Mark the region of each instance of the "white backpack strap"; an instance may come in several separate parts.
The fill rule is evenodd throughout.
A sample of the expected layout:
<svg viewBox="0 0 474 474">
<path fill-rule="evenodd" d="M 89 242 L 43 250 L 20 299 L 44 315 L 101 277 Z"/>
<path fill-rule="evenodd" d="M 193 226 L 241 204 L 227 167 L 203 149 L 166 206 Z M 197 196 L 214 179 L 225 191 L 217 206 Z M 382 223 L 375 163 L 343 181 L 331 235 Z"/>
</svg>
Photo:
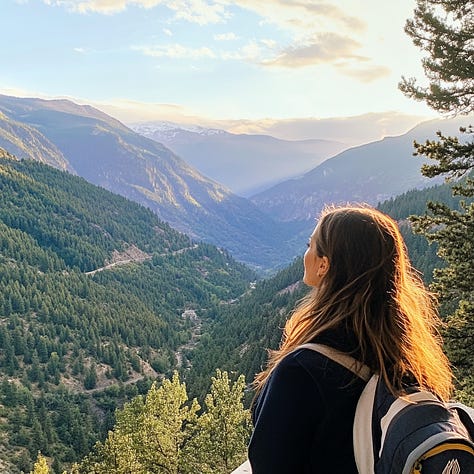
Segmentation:
<svg viewBox="0 0 474 474">
<path fill-rule="evenodd" d="M 372 427 L 372 418 L 374 402 L 378 381 L 378 375 L 374 374 L 369 380 L 361 394 L 356 409 L 353 427 L 353 440 L 354 454 L 357 467 L 359 474 L 374 474 L 374 468 L 373 438 Z"/>
<path fill-rule="evenodd" d="M 349 370 L 366 382 L 371 378 L 371 371 L 369 367 L 363 364 L 352 357 L 331 347 L 325 345 L 314 343 L 308 343 L 298 346 L 295 350 L 303 348 L 310 349 L 319 353 L 336 362 Z"/>
</svg>

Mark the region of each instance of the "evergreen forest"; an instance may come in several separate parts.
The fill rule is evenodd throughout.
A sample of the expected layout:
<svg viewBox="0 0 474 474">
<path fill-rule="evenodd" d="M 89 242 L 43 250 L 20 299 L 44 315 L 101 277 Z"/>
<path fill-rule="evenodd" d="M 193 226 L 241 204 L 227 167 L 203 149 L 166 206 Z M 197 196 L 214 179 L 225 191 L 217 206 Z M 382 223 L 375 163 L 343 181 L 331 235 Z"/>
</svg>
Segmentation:
<svg viewBox="0 0 474 474">
<path fill-rule="evenodd" d="M 3 441 L 0 456 L 12 472 L 29 471 L 39 451 L 55 460 L 54 472 L 62 472 L 62 467 L 85 456 L 97 440 L 103 438 L 113 423 L 115 409 L 135 395 L 146 392 L 154 381 L 187 364 L 186 347 L 193 344 L 205 322 L 214 318 L 218 308 L 244 293 L 255 276 L 251 270 L 233 260 L 224 250 L 191 240 L 157 219 L 151 211 L 69 174 L 33 161 L 19 161 L 7 156 L 0 160 L 0 308 L 1 432 Z"/>
</svg>

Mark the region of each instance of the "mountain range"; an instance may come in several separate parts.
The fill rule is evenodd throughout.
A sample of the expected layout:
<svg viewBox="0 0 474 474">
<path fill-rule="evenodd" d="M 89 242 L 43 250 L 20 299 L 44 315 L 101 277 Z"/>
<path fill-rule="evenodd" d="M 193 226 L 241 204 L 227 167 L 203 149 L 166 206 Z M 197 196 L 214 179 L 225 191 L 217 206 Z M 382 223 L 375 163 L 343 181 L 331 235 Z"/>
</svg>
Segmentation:
<svg viewBox="0 0 474 474">
<path fill-rule="evenodd" d="M 204 240 L 230 250 L 235 257 L 255 267 L 269 268 L 294 258 L 294 250 L 286 244 L 287 238 L 285 226 L 275 222 L 248 200 L 234 194 L 226 187 L 204 176 L 167 148 L 153 140 L 143 137 L 111 117 L 89 106 L 82 106 L 66 100 L 55 100 L 51 101 L 0 96 L 0 111 L 4 117 L 2 129 L 13 131 L 1 142 L 7 151 L 13 152 L 21 148 L 33 150 L 19 157 L 32 158 L 74 173 L 95 184 L 140 203 L 151 209 L 161 218 L 179 230 L 198 240 Z M 30 139 L 33 132 L 36 142 Z"/>
<path fill-rule="evenodd" d="M 280 268 L 302 253 L 306 239 L 314 224 L 314 219 L 324 204 L 335 202 L 362 201 L 373 204 L 411 189 L 434 183 L 422 177 L 420 170 L 422 159 L 412 157 L 414 140 L 434 139 L 436 130 L 441 129 L 447 133 L 456 133 L 460 125 L 466 125 L 466 118 L 422 123 L 405 134 L 345 150 L 333 157 L 327 159 L 301 176 L 285 180 L 248 198 L 235 195 L 225 186 L 211 179 L 161 143 L 141 135 L 110 116 L 88 105 L 79 105 L 67 100 L 45 100 L 30 98 L 19 98 L 0 95 L 0 146 L 22 158 L 34 159 L 80 176 L 93 183 L 148 207 L 160 218 L 191 237 L 228 249 L 236 259 L 261 270 Z M 341 144 L 316 140 L 292 142 L 261 136 L 233 135 L 223 131 L 201 129 L 177 130 L 168 126 L 160 131 L 161 140 L 181 145 L 188 155 L 195 149 L 196 164 L 203 168 L 207 152 L 210 165 L 219 161 L 226 164 L 219 169 L 241 183 L 264 183 L 268 174 L 275 181 L 278 173 L 290 173 L 309 166 L 309 161 L 332 153 Z M 320 148 L 320 155 L 310 155 L 309 150 Z M 296 160 L 298 146 L 301 152 Z"/>
<path fill-rule="evenodd" d="M 150 122 L 132 125 L 131 128 L 142 135 L 164 144 L 191 165 L 205 175 L 223 184 L 239 195 L 248 197 L 287 179 L 299 176 L 313 168 L 329 157 L 335 155 L 349 146 L 341 142 L 321 139 L 303 140 L 282 140 L 266 135 L 234 134 L 223 130 L 200 127 L 188 127 L 167 122 Z"/>
</svg>

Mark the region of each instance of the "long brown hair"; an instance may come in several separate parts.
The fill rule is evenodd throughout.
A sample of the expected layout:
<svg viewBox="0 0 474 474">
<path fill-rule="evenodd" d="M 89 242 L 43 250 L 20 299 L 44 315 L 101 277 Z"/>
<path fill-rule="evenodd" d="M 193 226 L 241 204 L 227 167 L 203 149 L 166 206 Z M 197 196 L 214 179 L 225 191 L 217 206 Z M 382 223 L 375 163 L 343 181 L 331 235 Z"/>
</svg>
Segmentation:
<svg viewBox="0 0 474 474">
<path fill-rule="evenodd" d="M 390 217 L 368 206 L 347 206 L 324 208 L 312 238 L 319 258 L 325 256 L 329 259 L 329 269 L 318 289 L 314 289 L 298 304 L 285 326 L 281 345 L 277 351 L 270 351 L 267 368 L 255 377 L 257 392 L 261 389 L 275 367 L 285 356 L 299 345 L 313 340 L 326 331 L 342 328 L 355 336 L 358 346 L 354 351 L 359 360 L 381 375 L 389 388 L 395 394 L 403 394 L 403 382 L 407 375 L 413 378 L 420 387 L 430 390 L 443 399 L 448 399 L 452 389 L 452 374 L 449 363 L 442 350 L 442 342 L 437 331 L 441 323 L 437 315 L 435 298 L 425 288 L 418 274 L 410 264 L 404 242 L 397 225 Z"/>
</svg>

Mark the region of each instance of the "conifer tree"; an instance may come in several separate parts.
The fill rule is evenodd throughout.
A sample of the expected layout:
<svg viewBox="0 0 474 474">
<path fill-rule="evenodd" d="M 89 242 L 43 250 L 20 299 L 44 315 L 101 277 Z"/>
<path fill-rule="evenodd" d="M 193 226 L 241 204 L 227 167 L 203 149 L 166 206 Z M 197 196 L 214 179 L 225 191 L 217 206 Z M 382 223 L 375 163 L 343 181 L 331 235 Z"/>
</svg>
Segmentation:
<svg viewBox="0 0 474 474">
<path fill-rule="evenodd" d="M 90 366 L 87 370 L 84 379 L 84 388 L 88 390 L 93 389 L 96 387 L 97 381 L 97 375 L 96 366 L 94 362 L 92 362 Z"/>
<path fill-rule="evenodd" d="M 458 377 L 464 395 L 474 403 L 474 359 L 471 354 L 474 343 L 474 224 L 474 182 L 472 178 L 474 167 L 474 151 L 473 128 L 468 124 L 461 130 L 466 138 L 446 137 L 439 131 L 437 141 L 428 141 L 424 144 L 415 143 L 416 154 L 426 156 L 435 162 L 422 166 L 422 173 L 429 177 L 444 175 L 447 181 L 454 182 L 453 193 L 464 198 L 459 209 L 452 209 L 440 203 L 428 203 L 428 215 L 413 218 L 415 230 L 425 234 L 430 241 L 438 242 L 439 254 L 446 262 L 446 266 L 434 272 L 435 282 L 433 287 L 439 294 L 447 316 L 448 327 L 445 338 L 448 354 L 459 372 Z M 455 113 L 472 113 L 474 109 L 474 0 L 417 0 L 417 7 L 414 12 L 414 18 L 407 21 L 406 32 L 413 40 L 414 44 L 427 54 L 423 61 L 424 70 L 429 82 L 429 87 L 419 87 L 414 79 L 403 79 L 399 87 L 406 95 L 425 102 L 436 111 Z"/>
<path fill-rule="evenodd" d="M 413 99 L 425 101 L 432 109 L 444 112 L 469 113 L 473 111 L 474 79 L 474 63 L 473 59 L 474 49 L 474 8 L 472 0 L 417 0 L 413 18 L 407 21 L 405 31 L 412 39 L 415 45 L 421 49 L 426 55 L 422 61 L 425 74 L 429 82 L 429 86 L 419 86 L 415 78 L 403 78 L 400 84 L 400 90 Z"/>
</svg>

